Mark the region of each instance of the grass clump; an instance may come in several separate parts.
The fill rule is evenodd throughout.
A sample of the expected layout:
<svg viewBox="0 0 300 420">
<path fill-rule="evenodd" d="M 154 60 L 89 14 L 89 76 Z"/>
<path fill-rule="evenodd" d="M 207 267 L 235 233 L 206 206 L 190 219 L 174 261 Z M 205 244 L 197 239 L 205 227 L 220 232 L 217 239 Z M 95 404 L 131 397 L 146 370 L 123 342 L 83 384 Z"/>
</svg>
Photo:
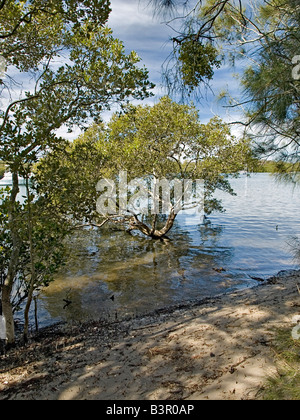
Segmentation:
<svg viewBox="0 0 300 420">
<path fill-rule="evenodd" d="M 286 330 L 281 330 L 277 331 L 276 337 L 274 342 L 273 349 L 276 357 L 277 375 L 269 378 L 262 392 L 262 398 L 265 400 L 300 400 L 300 339 L 296 340 L 292 339 L 291 329 Z"/>
</svg>

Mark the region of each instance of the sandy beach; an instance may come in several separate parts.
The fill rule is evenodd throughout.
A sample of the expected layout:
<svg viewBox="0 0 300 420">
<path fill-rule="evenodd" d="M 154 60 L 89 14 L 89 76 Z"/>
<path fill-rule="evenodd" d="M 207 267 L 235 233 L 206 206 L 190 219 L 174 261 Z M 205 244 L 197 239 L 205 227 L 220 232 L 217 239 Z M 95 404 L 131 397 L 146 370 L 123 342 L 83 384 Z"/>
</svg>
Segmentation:
<svg viewBox="0 0 300 420">
<path fill-rule="evenodd" d="M 258 399 L 260 389 L 267 377 L 277 372 L 271 345 L 277 328 L 294 328 L 295 319 L 300 313 L 300 297 L 297 285 L 300 281 L 300 272 L 293 271 L 286 273 L 280 273 L 257 287 L 197 302 L 191 302 L 180 307 L 167 308 L 138 319 L 124 321 L 107 326 L 100 323 L 91 323 L 79 326 L 62 325 L 43 330 L 26 348 L 11 350 L 7 355 L 0 358 L 0 399 L 19 400 L 159 400 L 203 400 L 207 399 L 236 400 Z"/>
</svg>

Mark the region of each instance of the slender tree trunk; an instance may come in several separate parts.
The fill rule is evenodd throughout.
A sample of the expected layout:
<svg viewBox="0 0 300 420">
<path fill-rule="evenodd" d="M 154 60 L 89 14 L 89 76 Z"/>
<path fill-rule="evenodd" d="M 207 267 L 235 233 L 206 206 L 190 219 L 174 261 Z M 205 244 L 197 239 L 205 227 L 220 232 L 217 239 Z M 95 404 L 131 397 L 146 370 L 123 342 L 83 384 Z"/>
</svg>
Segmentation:
<svg viewBox="0 0 300 420">
<path fill-rule="evenodd" d="M 34 292 L 33 282 L 31 281 L 30 289 L 28 295 L 26 305 L 24 312 L 24 324 L 23 337 L 25 345 L 28 341 L 29 329 L 29 312 L 33 298 L 33 290 Z"/>
<path fill-rule="evenodd" d="M 28 218 L 27 223 L 30 252 L 31 270 L 31 277 L 29 285 L 28 295 L 25 309 L 24 314 L 24 331 L 23 333 L 24 343 L 28 343 L 29 323 L 29 312 L 33 298 L 33 295 L 35 287 L 36 280 L 35 259 L 35 255 L 33 241 L 33 219 L 31 203 L 29 185 L 29 180 L 27 176 L 26 181 L 26 188 L 28 204 Z"/>
<path fill-rule="evenodd" d="M 34 299 L 34 308 L 35 324 L 35 328 L 37 334 L 39 330 L 38 319 L 38 311 L 37 296 L 35 296 Z"/>
<path fill-rule="evenodd" d="M 15 278 L 17 273 L 17 269 L 19 261 L 20 251 L 20 241 L 18 233 L 18 229 L 16 221 L 15 212 L 15 206 L 17 195 L 19 191 L 18 177 L 18 173 L 14 172 L 13 175 L 13 184 L 10 199 L 9 220 L 10 230 L 12 241 L 12 250 L 6 279 L 2 288 L 2 312 L 6 322 L 6 341 L 8 345 L 14 344 L 15 340 L 15 333 L 14 326 L 13 311 L 11 301 L 11 295 Z"/>
</svg>

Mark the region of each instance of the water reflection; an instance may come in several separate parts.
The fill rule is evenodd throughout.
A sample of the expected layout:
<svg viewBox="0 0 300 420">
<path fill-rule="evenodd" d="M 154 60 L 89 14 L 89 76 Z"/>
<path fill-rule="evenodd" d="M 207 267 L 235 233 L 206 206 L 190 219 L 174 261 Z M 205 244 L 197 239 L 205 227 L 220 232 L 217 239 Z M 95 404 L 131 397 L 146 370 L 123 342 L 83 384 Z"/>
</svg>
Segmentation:
<svg viewBox="0 0 300 420">
<path fill-rule="evenodd" d="M 234 279 L 227 272 L 222 274 L 214 271 L 215 267 L 230 263 L 234 250 L 229 248 L 223 249 L 215 249 L 218 236 L 222 231 L 222 227 L 195 227 L 194 234 L 199 234 L 199 244 L 195 247 L 190 232 L 181 229 L 178 222 L 174 230 L 173 235 L 174 240 L 168 243 L 130 236 L 124 232 L 100 231 L 85 231 L 83 235 L 78 233 L 69 243 L 70 261 L 54 282 L 46 289 L 41 297 L 42 311 L 48 313 L 52 319 L 77 320 L 105 317 L 110 319 L 114 318 L 140 314 L 187 299 L 201 298 L 205 295 L 220 293 L 222 288 L 233 287 Z M 72 302 L 69 306 L 64 309 L 66 299 Z"/>
<path fill-rule="evenodd" d="M 199 216 L 192 218 L 179 217 L 171 235 L 172 241 L 168 243 L 146 239 L 139 236 L 131 236 L 122 231 L 103 229 L 99 232 L 94 230 L 86 230 L 75 235 L 68 244 L 70 257 L 67 265 L 61 271 L 54 282 L 40 295 L 39 314 L 43 325 L 59 320 L 80 320 L 106 318 L 113 320 L 124 316 L 141 314 L 168 305 L 191 299 L 196 299 L 218 294 L 234 289 L 251 286 L 257 284 L 250 276 L 269 276 L 280 270 L 293 267 L 293 260 L 286 243 L 290 235 L 300 234 L 298 211 L 300 203 L 299 192 L 275 183 L 268 175 L 256 175 L 245 182 L 245 178 L 233 181 L 238 197 L 222 196 L 227 210 L 226 214 L 219 214 L 211 216 L 211 224 L 200 224 Z M 65 300 L 73 302 L 66 307 Z M 279 230 L 274 229 L 279 224 Z"/>
</svg>

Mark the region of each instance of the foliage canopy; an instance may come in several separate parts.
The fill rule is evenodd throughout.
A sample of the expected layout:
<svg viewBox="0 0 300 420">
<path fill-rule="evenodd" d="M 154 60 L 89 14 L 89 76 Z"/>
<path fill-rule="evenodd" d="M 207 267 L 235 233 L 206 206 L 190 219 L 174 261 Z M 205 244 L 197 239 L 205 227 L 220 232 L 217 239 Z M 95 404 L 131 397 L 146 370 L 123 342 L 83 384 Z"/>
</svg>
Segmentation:
<svg viewBox="0 0 300 420">
<path fill-rule="evenodd" d="M 98 214 L 96 210 L 97 193 L 96 186 L 99 180 L 103 178 L 118 182 L 120 173 L 125 171 L 128 183 L 136 179 L 151 180 L 165 180 L 171 182 L 175 179 L 186 180 L 204 180 L 206 189 L 206 211 L 222 210 L 221 203 L 211 197 L 216 188 L 233 193 L 228 180 L 230 175 L 243 169 L 250 156 L 248 140 L 243 139 L 239 140 L 231 135 L 229 127 L 218 118 L 214 118 L 207 124 L 201 124 L 195 106 L 181 105 L 174 102 L 168 97 L 164 97 L 154 106 L 137 106 L 129 105 L 124 108 L 124 113 L 114 115 L 106 128 L 102 126 L 93 125 L 82 137 L 59 152 L 50 153 L 38 166 L 37 179 L 41 194 L 45 193 L 52 200 L 61 204 L 63 211 L 76 218 L 77 222 L 87 222 L 98 226 L 105 220 L 120 222 L 120 211 L 114 215 Z M 174 200 L 168 210 L 168 220 L 160 229 L 157 215 L 153 215 L 149 218 L 152 227 L 142 222 L 140 213 L 121 208 L 121 218 L 130 231 L 136 229 L 153 238 L 163 238 L 172 227 L 177 214 L 174 210 L 175 205 Z M 121 197 L 117 195 L 117 204 L 120 210 Z M 87 151 L 93 151 L 92 156 L 87 160 Z M 80 179 L 78 183 L 78 171 L 80 171 Z"/>
</svg>

